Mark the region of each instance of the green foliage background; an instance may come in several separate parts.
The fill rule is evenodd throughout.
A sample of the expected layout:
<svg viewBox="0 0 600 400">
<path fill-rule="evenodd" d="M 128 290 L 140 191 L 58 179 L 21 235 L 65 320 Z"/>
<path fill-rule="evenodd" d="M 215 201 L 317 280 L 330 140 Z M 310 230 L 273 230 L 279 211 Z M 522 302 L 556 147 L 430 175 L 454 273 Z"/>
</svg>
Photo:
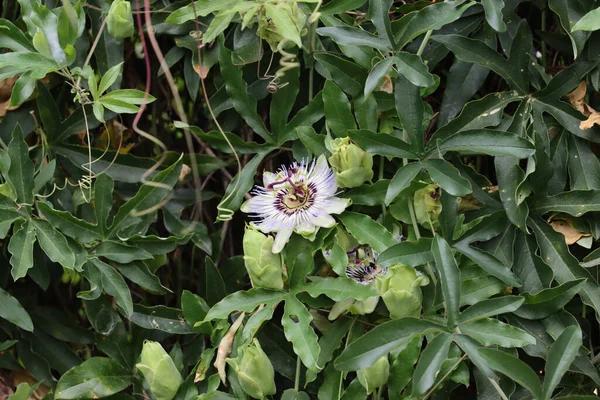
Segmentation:
<svg viewBox="0 0 600 400">
<path fill-rule="evenodd" d="M 444 2 L 375 0 L 200 0 L 195 2 L 3 0 L 0 28 L 0 80 L 15 82 L 3 105 L 11 107 L 0 121 L 0 365 L 15 398 L 77 399 L 82 398 L 224 399 L 248 397 L 243 375 L 230 362 L 224 385 L 214 365 L 219 346 L 229 345 L 232 359 L 258 341 L 275 369 L 276 392 L 270 399 L 505 399 L 598 398 L 600 288 L 598 282 L 600 223 L 600 127 L 594 124 L 600 86 L 600 3 L 596 0 L 457 0 Z M 321 228 L 312 241 L 295 234 L 282 252 L 288 279 L 282 291 L 251 288 L 243 258 L 242 239 L 248 218 L 238 210 L 253 185 L 262 183 L 262 170 L 275 171 L 293 161 L 331 154 L 329 139 L 346 137 L 374 157 L 374 179 L 338 194 L 353 201 L 333 228 Z M 360 301 L 380 295 L 374 285 L 361 285 L 343 276 L 348 259 L 339 241 L 342 230 L 376 251 L 380 268 L 403 264 L 430 278 L 422 288 L 421 315 L 392 319 L 384 301 L 366 315 L 343 314 L 333 321 L 326 319 L 336 303 Z M 384 357 L 389 360 L 389 378 L 368 395 L 365 384 L 367 369 Z M 159 342 L 168 353 L 141 354 L 145 341 Z M 559 224 L 577 237 L 569 242 L 555 229 Z M 226 334 L 241 315 L 236 337 Z M 579 100 L 567 95 L 578 87 Z"/>
</svg>

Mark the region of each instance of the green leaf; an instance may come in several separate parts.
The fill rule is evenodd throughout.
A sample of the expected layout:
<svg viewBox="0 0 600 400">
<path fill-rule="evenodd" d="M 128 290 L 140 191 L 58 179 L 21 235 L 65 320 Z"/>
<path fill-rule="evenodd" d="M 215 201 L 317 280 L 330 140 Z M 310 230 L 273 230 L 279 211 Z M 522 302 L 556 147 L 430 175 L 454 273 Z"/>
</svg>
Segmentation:
<svg viewBox="0 0 600 400">
<path fill-rule="evenodd" d="M 575 135 L 594 143 L 600 142 L 600 128 L 596 126 L 585 130 L 580 129 L 580 122 L 586 118 L 582 114 L 571 106 L 555 98 L 544 97 L 543 99 L 534 98 L 532 103 L 534 111 L 538 113 L 548 113 L 558 121 L 566 130 Z"/>
<path fill-rule="evenodd" d="M 416 241 L 404 241 L 390 247 L 382 253 L 377 256 L 377 264 L 383 267 L 389 267 L 395 264 L 402 264 L 414 267 L 425 264 L 425 263 L 434 261 L 434 257 L 431 251 L 432 239 L 428 238 L 421 238 Z"/>
<path fill-rule="evenodd" d="M 600 163 L 597 157 L 592 151 L 588 145 L 584 140 L 573 135 L 569 135 L 568 142 L 568 163 L 570 182 L 570 188 L 573 190 L 585 190 L 600 189 Z"/>
<path fill-rule="evenodd" d="M 335 26 L 333 27 L 325 27 L 317 28 L 317 33 L 321 36 L 329 37 L 333 39 L 333 41 L 339 45 L 354 46 L 364 46 L 384 51 L 391 51 L 385 39 L 382 38 L 369 33 L 361 29 L 348 26 Z"/>
<path fill-rule="evenodd" d="M 136 260 L 146 260 L 154 258 L 149 252 L 141 248 L 127 245 L 127 244 L 114 241 L 104 241 L 95 248 L 95 255 L 99 257 L 104 257 L 112 261 L 123 264 L 126 264 Z"/>
<path fill-rule="evenodd" d="M 121 73 L 121 67 L 123 63 L 120 63 L 110 68 L 104 75 L 103 75 L 98 87 L 98 94 L 100 95 L 109 89 L 113 84 Z"/>
<path fill-rule="evenodd" d="M 515 347 L 522 347 L 536 343 L 535 337 L 520 329 L 511 325 L 504 323 L 492 318 L 485 318 L 465 323 L 460 325 L 460 329 L 462 333 L 471 337 L 486 346 L 490 346 L 495 345 L 508 348 Z"/>
<path fill-rule="evenodd" d="M 295 352 L 302 361 L 306 368 L 312 371 L 316 371 L 320 369 L 318 362 L 320 348 L 318 342 L 318 337 L 311 326 L 312 316 L 303 304 L 296 298 L 294 294 L 290 294 L 285 299 L 284 314 L 281 321 L 287 340 L 292 343 Z"/>
<path fill-rule="evenodd" d="M 238 210 L 241 205 L 245 195 L 252 187 L 254 183 L 254 178 L 257 168 L 263 159 L 267 154 L 266 150 L 257 154 L 244 166 L 240 174 L 236 175 L 227 188 L 221 202 L 218 207 L 219 213 L 217 217 L 217 222 L 229 220 L 234 212 Z"/>
<path fill-rule="evenodd" d="M 378 296 L 378 293 L 373 286 L 362 285 L 351 279 L 343 277 L 316 278 L 312 281 L 299 289 L 316 298 L 321 295 L 325 295 L 335 301 L 342 301 L 351 298 L 358 300 L 365 300 L 368 298 Z"/>
<path fill-rule="evenodd" d="M 49 163 L 42 167 L 35 177 L 34 180 L 34 193 L 37 193 L 53 178 L 56 166 L 56 159 L 52 159 Z"/>
<path fill-rule="evenodd" d="M 441 285 L 448 319 L 447 322 L 448 326 L 452 327 L 458 319 L 459 313 L 461 287 L 460 274 L 456 261 L 453 256 L 452 251 L 446 240 L 437 234 L 433 240 L 431 249 L 440 277 Z"/>
<path fill-rule="evenodd" d="M 367 76 L 364 69 L 358 65 L 350 61 L 329 53 L 315 53 L 314 56 L 316 61 L 325 69 L 329 72 L 331 79 L 347 93 L 352 96 L 358 96 L 363 90 Z"/>
<path fill-rule="evenodd" d="M 119 99 L 111 98 L 107 98 L 104 96 L 97 100 L 97 101 L 94 105 L 98 104 L 118 114 L 126 113 L 130 114 L 134 114 L 139 111 L 139 107 L 128 102 Z M 99 120 L 98 116 L 102 115 L 100 112 L 96 115 L 96 110 L 94 109 L 95 115 Z M 102 108 L 99 109 L 102 110 Z"/>
<path fill-rule="evenodd" d="M 4 289 L 0 288 L 0 317 L 16 325 L 26 331 L 33 332 L 34 329 L 32 320 L 27 312 L 22 306 L 19 301 L 8 293 Z"/>
<path fill-rule="evenodd" d="M 398 52 L 393 59 L 397 67 L 399 73 L 403 75 L 409 81 L 414 85 L 423 88 L 432 87 L 435 83 L 435 78 L 429 71 L 427 66 L 423 61 L 420 56 L 405 52 Z"/>
<path fill-rule="evenodd" d="M 134 89 L 122 89 L 118 90 L 114 90 L 102 96 L 100 100 L 115 100 L 132 105 L 136 105 L 147 104 L 152 102 L 156 100 L 154 96 L 147 94 L 142 91 Z"/>
<path fill-rule="evenodd" d="M 367 1 L 365 0 L 332 0 L 322 6 L 319 11 L 323 14 L 328 15 L 339 14 L 351 10 L 359 8 Z"/>
<path fill-rule="evenodd" d="M 63 233 L 82 243 L 88 243 L 103 238 L 97 230 L 96 226 L 75 217 L 67 211 L 60 211 L 52 209 L 47 203 L 38 202 L 37 205 L 38 209 L 47 221 L 57 228 Z"/>
<path fill-rule="evenodd" d="M 488 24 L 497 32 L 501 33 L 506 31 L 506 25 L 503 21 L 503 15 L 502 10 L 505 6 L 505 5 L 503 0 L 482 0 L 482 6 L 483 6 Z"/>
<path fill-rule="evenodd" d="M 521 287 L 521 282 L 511 270 L 499 260 L 489 253 L 481 249 L 469 246 L 463 243 L 458 243 L 454 246 L 457 250 L 466 256 L 491 275 L 499 279 L 507 285 L 515 287 Z"/>
<path fill-rule="evenodd" d="M 440 370 L 443 362 L 447 359 L 449 349 L 453 339 L 453 335 L 445 333 L 440 333 L 428 343 L 425 349 L 421 354 L 419 361 L 414 371 L 412 389 L 412 395 L 418 398 L 422 398 L 435 382 L 436 377 Z"/>
<path fill-rule="evenodd" d="M 587 278 L 580 292 L 583 302 L 592 306 L 599 314 L 600 306 L 600 290 L 588 271 L 579 265 L 577 259 L 570 254 L 563 235 L 557 232 L 545 222 L 539 219 L 530 218 L 529 223 L 533 230 L 540 250 L 540 256 L 553 271 L 556 281 L 561 284 L 578 279 Z"/>
<path fill-rule="evenodd" d="M 117 268 L 122 275 L 139 286 L 146 291 L 153 294 L 163 294 L 167 292 L 171 292 L 170 290 L 162 285 L 159 278 L 150 271 L 148 267 L 144 262 L 135 261 L 125 265 L 117 265 Z"/>
<path fill-rule="evenodd" d="M 489 378 L 497 381 L 498 377 L 479 353 L 478 350 L 484 347 L 479 343 L 475 340 L 466 335 L 462 335 L 454 334 L 453 340 L 467 355 L 469 359 L 477 368 L 477 370 Z"/>
<path fill-rule="evenodd" d="M 466 179 L 461 176 L 458 169 L 448 162 L 442 159 L 430 159 L 424 161 L 421 163 L 427 170 L 433 182 L 437 183 L 444 191 L 454 196 L 463 196 L 472 192 L 471 183 Z"/>
<path fill-rule="evenodd" d="M 478 349 L 479 353 L 487 362 L 491 368 L 505 375 L 519 384 L 531 392 L 535 398 L 543 399 L 542 388 L 537 375 L 528 365 L 514 356 L 502 351 L 490 349 Z"/>
<path fill-rule="evenodd" d="M 122 276 L 111 266 L 97 259 L 92 259 L 85 265 L 89 268 L 96 268 L 100 274 L 103 288 L 107 293 L 115 298 L 117 304 L 123 309 L 127 316 L 131 316 L 133 312 L 133 304 L 130 291 Z"/>
<path fill-rule="evenodd" d="M 509 220 L 516 226 L 523 231 L 527 231 L 526 223 L 529 213 L 529 208 L 526 202 L 519 199 L 518 192 L 518 188 L 525 180 L 525 173 L 519 165 L 519 160 L 514 157 L 496 157 L 494 161 L 498 183 L 500 197 Z"/>
<path fill-rule="evenodd" d="M 589 190 L 585 191 L 579 190 L 572 190 L 567 192 L 563 192 L 553 196 L 541 197 L 536 200 L 532 208 L 536 211 L 544 214 L 550 212 L 563 212 L 578 217 L 588 212 L 595 211 L 600 211 L 600 190 Z"/>
<path fill-rule="evenodd" d="M 63 48 L 61 47 L 58 34 L 59 30 L 58 21 L 58 17 L 44 5 L 32 0 L 20 0 L 22 18 L 27 24 L 28 31 L 34 38 L 34 45 L 39 34 L 45 44 L 46 49 L 36 48 L 39 52 L 47 52 L 46 56 L 51 56 L 60 67 L 68 65 L 67 56 Z"/>
<path fill-rule="evenodd" d="M 242 70 L 233 64 L 231 52 L 225 46 L 221 41 L 220 45 L 219 62 L 221 73 L 225 80 L 225 87 L 233 103 L 234 108 L 252 129 L 267 142 L 272 141 L 271 133 L 269 133 L 257 111 L 257 103 L 255 98 L 248 93 L 247 85 L 243 78 Z"/>
<path fill-rule="evenodd" d="M 533 144 L 527 140 L 509 132 L 504 132 L 486 129 L 479 129 L 459 132 L 455 134 L 437 142 L 431 142 L 428 151 L 428 155 L 438 154 L 442 154 L 448 151 L 455 151 L 464 154 L 485 154 L 495 156 L 512 156 L 520 159 L 532 156 L 535 152 L 535 148 Z M 501 111 L 501 109 L 496 110 Z"/>
<path fill-rule="evenodd" d="M 33 93 L 35 89 L 36 83 L 36 78 L 32 78 L 32 72 L 25 72 L 20 76 L 14 84 L 11 95 L 9 105 L 10 107 L 18 106 L 25 102 L 30 98 Z"/>
<path fill-rule="evenodd" d="M 430 142 L 432 147 L 440 139 L 445 139 L 461 131 L 478 129 L 493 125 L 498 125 L 502 116 L 502 110 L 506 105 L 522 99 L 514 90 L 509 92 L 501 92 L 491 93 L 480 99 L 472 101 L 466 104 L 459 116 L 455 118 L 439 129 L 434 133 Z"/>
<path fill-rule="evenodd" d="M 578 280 L 569 281 L 555 287 L 544 289 L 534 294 L 523 294 L 525 301 L 521 308 L 515 311 L 514 314 L 522 318 L 529 319 L 540 319 L 545 318 L 558 311 L 564 307 L 581 289 L 585 283 L 587 279 L 576 279 Z"/>
<path fill-rule="evenodd" d="M 3 33 L 0 36 L 0 48 L 7 48 L 15 52 L 19 51 L 30 52 L 35 52 L 35 49 L 22 31 L 9 20 L 2 18 L 0 21 L 0 31 Z"/>
<path fill-rule="evenodd" d="M 390 22 L 389 11 L 393 4 L 393 0 L 370 0 L 368 14 L 376 28 L 380 37 L 385 39 L 390 48 L 396 48 L 395 40 L 392 31 Z"/>
<path fill-rule="evenodd" d="M 319 340 L 319 346 L 321 350 L 319 354 L 318 364 L 320 368 L 323 368 L 333 357 L 336 350 L 342 345 L 342 341 L 354 324 L 353 320 L 348 318 L 338 318 L 323 334 Z M 333 364 L 330 364 L 333 368 Z"/>
<path fill-rule="evenodd" d="M 310 152 L 317 157 L 322 154 L 329 154 L 329 152 L 325 145 L 325 140 L 326 136 L 318 134 L 316 132 L 311 126 L 305 126 L 296 128 L 296 132 L 299 139 Z"/>
<path fill-rule="evenodd" d="M 299 47 L 302 47 L 302 42 L 299 30 L 290 12 L 288 12 L 286 7 L 279 7 L 274 4 L 265 3 L 264 5 L 267 17 L 271 19 L 275 30 L 282 38 L 291 41 Z"/>
<path fill-rule="evenodd" d="M 16 224 L 13 230 L 13 234 L 8 245 L 8 251 L 13 255 L 10 259 L 10 263 L 12 266 L 11 274 L 15 281 L 26 276 L 29 269 L 33 267 L 33 246 L 36 240 L 34 227 L 31 221 L 27 221 L 20 223 L 20 226 Z"/>
<path fill-rule="evenodd" d="M 510 87 L 522 94 L 527 92 L 527 88 L 521 77 L 522 74 L 517 64 L 506 60 L 501 55 L 481 41 L 454 34 L 448 35 L 434 35 L 430 38 L 441 43 L 454 53 L 456 57 L 463 61 L 477 64 L 490 69 L 506 80 Z"/>
<path fill-rule="evenodd" d="M 398 243 L 397 239 L 383 226 L 366 215 L 357 213 L 345 212 L 339 217 L 350 234 L 356 238 L 360 244 L 369 244 L 377 253 L 381 253 L 390 247 Z"/>
<path fill-rule="evenodd" d="M 416 159 L 418 158 L 416 154 L 409 144 L 389 134 L 383 133 L 376 133 L 365 130 L 354 130 L 348 132 L 348 136 L 360 147 L 368 153 L 391 157 Z"/>
<path fill-rule="evenodd" d="M 196 332 L 186 323 L 181 310 L 174 308 L 167 307 L 162 305 L 150 307 L 135 304 L 133 308 L 133 313 L 127 318 L 133 323 L 145 329 L 154 330 L 180 335 L 185 334 L 195 334 Z"/>
<path fill-rule="evenodd" d="M 278 140 L 282 138 L 285 132 L 288 119 L 297 99 L 300 86 L 300 68 L 294 68 L 279 79 L 280 88 L 271 96 L 270 111 L 270 122 L 271 130 Z M 253 32 L 248 33 L 254 36 Z M 260 40 L 257 36 L 255 40 Z"/>
<path fill-rule="evenodd" d="M 210 307 L 208 305 L 201 297 L 186 290 L 183 290 L 181 298 L 181 304 L 183 313 L 188 324 L 193 327 L 198 333 L 210 334 L 211 330 L 211 323 L 201 324 L 204 320 Z M 195 325 L 201 323 L 198 327 Z"/>
<path fill-rule="evenodd" d="M 334 134 L 339 137 L 343 137 L 347 135 L 347 130 L 356 129 L 356 124 L 351 109 L 350 103 L 347 97 L 337 84 L 331 81 L 326 81 L 323 91 L 323 98 L 326 120 L 329 127 Z"/>
<path fill-rule="evenodd" d="M 452 2 L 436 3 L 417 11 L 409 13 L 404 16 L 394 24 L 395 35 L 397 42 L 396 49 L 402 48 L 418 36 L 425 33 L 430 30 L 436 30 L 459 19 L 467 8 L 476 3 L 470 2 L 457 6 Z"/>
<path fill-rule="evenodd" d="M 398 170 L 390 182 L 385 197 L 385 204 L 388 205 L 394 201 L 401 192 L 409 187 L 419 173 L 423 168 L 423 164 L 416 162 L 418 163 L 410 163 L 403 166 Z"/>
<path fill-rule="evenodd" d="M 405 132 L 410 141 L 411 149 L 419 154 L 423 153 L 424 147 L 424 132 L 423 128 L 424 110 L 423 102 L 421 98 L 419 87 L 414 85 L 403 75 L 399 75 L 396 81 L 395 94 L 395 107 Z"/>
<path fill-rule="evenodd" d="M 177 183 L 182 166 L 182 158 L 180 157 L 174 164 L 157 174 L 150 183 L 143 185 L 134 196 L 122 205 L 117 212 L 113 220 L 113 223 L 109 231 L 109 235 L 116 235 L 119 231 L 123 223 L 135 213 L 143 212 L 161 203 L 169 194 L 173 186 Z"/>
<path fill-rule="evenodd" d="M 41 248 L 52 261 L 61 264 L 64 268 L 73 269 L 75 268 L 76 256 L 72 249 L 70 248 L 66 239 L 61 233 L 52 226 L 52 224 L 45 220 L 36 219 L 32 221 L 35 231 L 36 237 Z"/>
<path fill-rule="evenodd" d="M 12 184 L 18 203 L 23 203 L 29 205 L 33 204 L 34 172 L 33 164 L 29 157 L 29 149 L 27 144 L 24 140 L 24 134 L 18 123 L 12 133 L 12 138 L 8 146 L 8 153 L 10 160 L 10 166 L 8 171 L 5 176 L 6 180 Z"/>
<path fill-rule="evenodd" d="M 272 291 L 260 288 L 255 288 L 247 291 L 240 291 L 229 295 L 212 307 L 206 316 L 205 320 L 208 321 L 216 319 L 226 319 L 232 311 L 240 311 L 251 312 L 263 303 L 268 306 L 280 303 L 286 297 L 286 293 Z"/>
<path fill-rule="evenodd" d="M 108 230 L 107 220 L 111 211 L 113 206 L 112 195 L 114 188 L 114 183 L 111 177 L 106 174 L 102 174 L 96 178 L 94 189 L 94 213 L 98 227 L 103 236 L 107 236 Z"/>
<path fill-rule="evenodd" d="M 514 312 L 519 309 L 524 302 L 526 298 L 518 296 L 504 296 L 481 301 L 471 306 L 461 313 L 459 317 L 458 323 L 463 324 L 480 319 L 502 314 L 507 313 Z"/>
<path fill-rule="evenodd" d="M 543 392 L 544 398 L 551 398 L 555 388 L 558 386 L 563 376 L 568 370 L 571 364 L 577 355 L 582 344 L 582 333 L 579 326 L 570 326 L 565 329 L 552 346 L 549 352 L 545 370 L 545 376 L 543 386 Z"/>
<path fill-rule="evenodd" d="M 489 70 L 476 64 L 466 62 L 456 59 L 450 68 L 446 81 L 446 89 L 444 92 L 438 120 L 438 126 L 443 126 L 462 111 L 464 106 L 482 86 L 489 74 Z"/>
<path fill-rule="evenodd" d="M 447 329 L 440 325 L 424 320 L 409 317 L 390 321 L 377 326 L 373 329 L 350 344 L 335 361 L 335 366 L 338 370 L 347 371 L 354 371 L 367 368 L 374 364 L 379 359 L 402 344 L 410 341 L 413 335 L 422 334 L 430 332 L 443 332 Z"/>
<path fill-rule="evenodd" d="M 194 4 L 188 4 L 174 11 L 167 17 L 166 22 L 172 24 L 179 25 L 191 20 L 194 20 L 195 17 L 204 17 L 224 9 L 229 9 L 237 3 L 239 3 L 238 0 L 224 0 L 216 3 L 211 0 L 199 0 L 194 2 Z"/>
<path fill-rule="evenodd" d="M 302 126 L 311 126 L 323 118 L 324 114 L 324 109 L 322 92 L 319 92 L 306 106 L 299 110 L 286 126 L 279 138 L 279 143 L 281 144 L 294 138 L 293 135 L 295 128 Z"/>
<path fill-rule="evenodd" d="M 38 382 L 31 387 L 28 383 L 22 381 L 17 387 L 14 393 L 7 399 L 14 400 L 28 400 L 35 390 L 40 386 L 42 382 Z"/>
<path fill-rule="evenodd" d="M 89 399 L 107 397 L 123 390 L 131 385 L 133 377 L 131 371 L 121 365 L 113 359 L 97 357 L 93 357 L 85 361 L 80 365 L 73 368 L 66 372 L 60 379 L 57 384 L 55 391 L 55 399 Z"/>
<path fill-rule="evenodd" d="M 204 33 L 202 37 L 202 43 L 205 45 L 211 42 L 217 38 L 230 24 L 235 14 L 226 9 L 216 14 L 212 20 L 209 26 Z"/>
<path fill-rule="evenodd" d="M 207 256 L 205 259 L 205 271 L 206 293 L 206 300 L 209 305 L 213 305 L 217 303 L 224 298 L 227 294 L 223 277 L 210 257 Z"/>
<path fill-rule="evenodd" d="M 580 30 L 585 31 L 591 31 L 600 30 L 600 7 L 593 10 L 584 15 L 583 17 L 572 26 L 571 31 L 576 31 Z"/>
<path fill-rule="evenodd" d="M 584 48 L 586 42 L 590 36 L 590 32 L 579 30 L 574 30 L 573 27 L 577 24 L 579 20 L 585 16 L 587 10 L 585 10 L 580 3 L 564 2 L 558 0 L 548 0 L 548 7 L 559 16 L 561 25 L 569 36 L 571 40 L 574 58 L 578 58 Z"/>
<path fill-rule="evenodd" d="M 567 94 L 573 90 L 590 71 L 598 65 L 599 60 L 593 60 L 589 61 L 579 61 L 572 64 L 563 69 L 553 76 L 544 89 L 538 91 L 533 94 L 536 99 L 557 99 Z"/>
<path fill-rule="evenodd" d="M 389 57 L 383 59 L 376 64 L 371 70 L 368 75 L 365 82 L 363 96 L 367 97 L 375 91 L 379 90 L 382 82 L 385 77 L 389 73 L 392 66 L 396 61 L 394 57 Z"/>
<path fill-rule="evenodd" d="M 341 196 L 352 200 L 352 204 L 359 205 L 371 205 L 371 206 L 384 204 L 384 198 L 388 188 L 389 181 L 385 179 L 382 179 L 371 185 L 372 184 L 365 183 L 357 188 L 351 189 L 346 192 Z"/>
</svg>

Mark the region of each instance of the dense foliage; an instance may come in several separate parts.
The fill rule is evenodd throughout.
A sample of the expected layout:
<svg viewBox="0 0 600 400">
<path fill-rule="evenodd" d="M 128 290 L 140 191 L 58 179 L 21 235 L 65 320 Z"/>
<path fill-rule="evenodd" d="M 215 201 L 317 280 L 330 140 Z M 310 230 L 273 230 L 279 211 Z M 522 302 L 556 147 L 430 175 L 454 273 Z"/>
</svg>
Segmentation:
<svg viewBox="0 0 600 400">
<path fill-rule="evenodd" d="M 597 398 L 599 387 L 600 249 L 600 147 L 600 0 L 415 0 L 201 0 L 195 1 L 3 0 L 0 28 L 0 327 L 1 392 L 15 399 L 231 399 L 505 399 Z"/>
</svg>

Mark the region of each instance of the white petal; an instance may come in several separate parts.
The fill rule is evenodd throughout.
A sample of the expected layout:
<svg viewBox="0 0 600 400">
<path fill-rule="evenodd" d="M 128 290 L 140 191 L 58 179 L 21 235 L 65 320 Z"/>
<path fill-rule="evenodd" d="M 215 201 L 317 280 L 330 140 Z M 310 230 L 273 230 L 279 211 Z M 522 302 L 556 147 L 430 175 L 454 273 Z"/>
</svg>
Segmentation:
<svg viewBox="0 0 600 400">
<path fill-rule="evenodd" d="M 327 199 L 327 203 L 325 207 L 324 207 L 326 212 L 330 214 L 339 214 L 343 212 L 350 204 L 350 199 L 345 199 L 334 197 Z"/>
<path fill-rule="evenodd" d="M 306 221 L 301 221 L 295 228 L 295 232 L 299 233 L 297 234 L 305 235 L 314 233 L 316 231 L 317 227 L 310 222 Z"/>
<path fill-rule="evenodd" d="M 335 219 L 329 215 L 327 214 L 323 214 L 312 218 L 312 223 L 316 225 L 317 226 L 325 228 L 329 228 L 335 225 L 336 223 Z"/>
<path fill-rule="evenodd" d="M 273 244 L 272 251 L 275 255 L 281 252 L 291 236 L 292 232 L 293 232 L 293 228 L 288 226 L 282 226 L 277 233 Z"/>
</svg>

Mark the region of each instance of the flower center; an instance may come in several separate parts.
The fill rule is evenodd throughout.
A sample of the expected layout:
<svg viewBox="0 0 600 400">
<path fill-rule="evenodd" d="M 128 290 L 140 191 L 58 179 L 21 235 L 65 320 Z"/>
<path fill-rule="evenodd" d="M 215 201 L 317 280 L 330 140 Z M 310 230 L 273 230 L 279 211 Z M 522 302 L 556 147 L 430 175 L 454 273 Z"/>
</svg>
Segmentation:
<svg viewBox="0 0 600 400">
<path fill-rule="evenodd" d="M 294 184 L 292 189 L 288 193 L 283 196 L 283 204 L 289 209 L 293 209 L 300 208 L 306 205 L 309 199 L 310 195 L 308 187 L 303 183 L 298 184 L 300 185 Z"/>
</svg>

